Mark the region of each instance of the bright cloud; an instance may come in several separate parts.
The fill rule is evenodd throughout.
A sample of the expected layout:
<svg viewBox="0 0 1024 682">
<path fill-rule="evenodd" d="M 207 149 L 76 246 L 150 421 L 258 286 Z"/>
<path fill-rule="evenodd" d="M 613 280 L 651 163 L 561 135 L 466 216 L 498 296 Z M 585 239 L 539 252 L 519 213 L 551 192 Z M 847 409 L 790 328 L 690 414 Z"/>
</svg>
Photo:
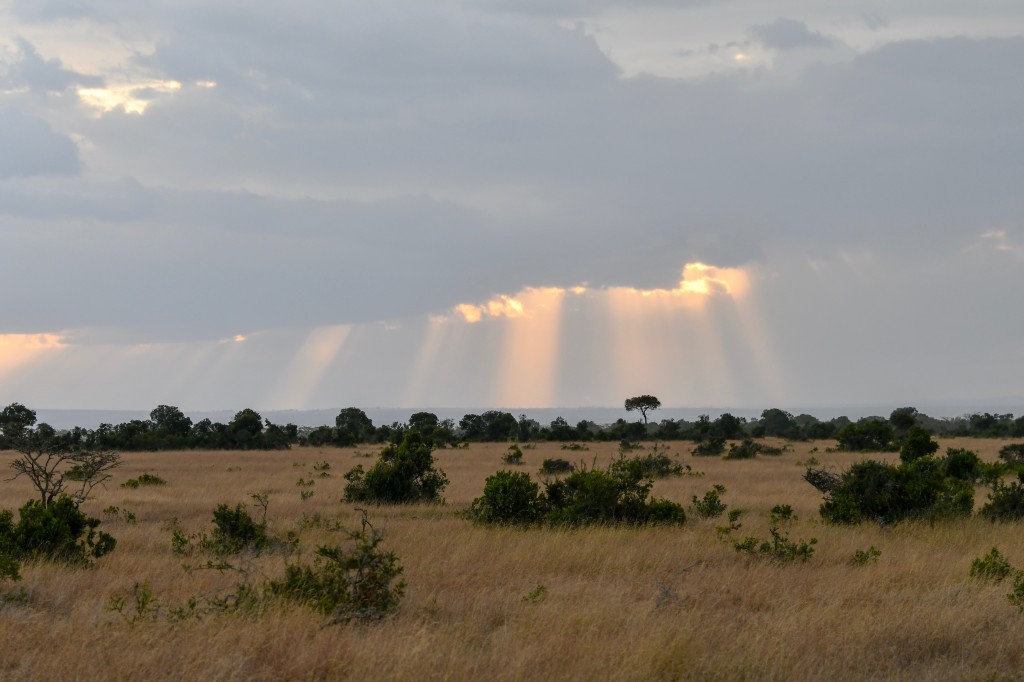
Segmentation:
<svg viewBox="0 0 1024 682">
<path fill-rule="evenodd" d="M 600 296 L 609 294 L 616 297 L 637 297 L 641 299 L 669 299 L 698 305 L 708 297 L 719 295 L 740 297 L 747 293 L 750 285 L 750 277 L 743 268 L 725 268 L 694 261 L 684 266 L 681 279 L 675 288 L 642 289 L 627 287 L 589 288 L 581 284 L 570 288 L 548 287 L 542 288 L 528 287 L 513 295 L 499 295 L 482 304 L 461 303 L 455 306 L 452 311 L 455 317 L 471 324 L 477 323 L 487 318 L 528 318 L 536 312 L 535 304 L 569 293 L 579 296 L 588 295 Z"/>
<path fill-rule="evenodd" d="M 127 113 L 143 115 L 156 96 L 181 91 L 182 83 L 172 80 L 155 80 L 142 83 L 119 85 L 109 85 L 105 87 L 93 88 L 78 88 L 77 93 L 83 103 L 101 112 L 108 112 L 118 108 L 122 109 Z M 208 88 L 216 86 L 210 82 L 196 83 L 197 87 Z"/>
</svg>

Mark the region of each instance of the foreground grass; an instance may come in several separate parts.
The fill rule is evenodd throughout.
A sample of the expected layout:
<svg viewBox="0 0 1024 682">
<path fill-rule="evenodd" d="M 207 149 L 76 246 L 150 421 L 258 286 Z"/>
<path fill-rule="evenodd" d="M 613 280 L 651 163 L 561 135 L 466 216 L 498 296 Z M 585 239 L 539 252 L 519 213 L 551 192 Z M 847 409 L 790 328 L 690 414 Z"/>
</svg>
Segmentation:
<svg viewBox="0 0 1024 682">
<path fill-rule="evenodd" d="M 817 522 L 818 493 L 800 478 L 809 455 L 843 468 L 860 456 L 824 453 L 825 443 L 798 444 L 781 456 L 739 462 L 689 457 L 687 444 L 670 444 L 673 453 L 705 475 L 657 482 L 654 493 L 685 504 L 717 483 L 726 485 L 725 502 L 746 510 L 740 535 L 766 536 L 768 510 L 779 502 L 792 505 L 800 519 L 788 528 L 792 539 L 818 537 L 815 556 L 806 564 L 780 566 L 739 555 L 714 532 L 723 522 L 691 520 L 684 528 L 592 529 L 573 531 L 490 529 L 477 527 L 453 515 L 481 493 L 485 477 L 500 468 L 506 445 L 488 444 L 434 453 L 451 480 L 446 506 L 372 507 L 369 514 L 403 564 L 408 590 L 397 616 L 378 625 L 324 627 L 319 615 L 287 606 L 259 616 L 218 615 L 171 625 L 164 619 L 130 626 L 104 608 L 110 597 L 145 579 L 165 605 L 230 587 L 237 577 L 209 571 L 186 573 L 171 549 L 166 523 L 173 517 L 190 532 L 207 527 L 216 504 L 248 501 L 249 492 L 269 492 L 271 530 L 280 534 L 298 528 L 303 515 L 318 514 L 356 528 L 359 514 L 341 501 L 342 473 L 377 449 L 296 449 L 284 453 L 192 452 L 126 454 L 116 483 L 148 471 L 169 481 L 167 486 L 127 490 L 111 485 L 84 505 L 120 543 L 95 569 L 77 570 L 43 564 L 23 567 L 23 582 L 0 588 L 9 593 L 25 588 L 28 600 L 0 605 L 0 679 L 295 680 L 318 679 L 774 679 L 876 678 L 913 679 L 1014 679 L 1024 667 L 1024 616 L 1006 602 L 1007 587 L 969 580 L 970 561 L 996 545 L 1018 566 L 1024 565 L 1024 541 L 1018 525 L 995 525 L 978 520 L 936 525 L 829 527 Z M 616 451 L 614 444 L 590 445 L 590 451 L 565 453 L 555 443 L 524 450 L 524 471 L 535 472 L 544 458 L 561 457 L 607 464 Z M 31 493 L 23 481 L 0 484 L 0 507 L 17 508 Z M 1004 441 L 942 440 L 942 447 L 971 447 L 991 461 Z M 341 542 L 340 534 L 312 528 L 301 535 L 307 557 L 316 543 Z M 271 555 L 252 563 L 256 575 L 277 576 L 284 559 Z M 876 564 L 851 566 L 853 552 L 874 545 L 883 552 Z M 111 504 L 135 513 L 135 526 L 101 514 Z M 315 481 L 312 498 L 302 501 L 298 478 Z M 330 462 L 330 478 L 315 478 L 314 464 Z M 13 456 L 0 452 L 0 467 Z"/>
</svg>

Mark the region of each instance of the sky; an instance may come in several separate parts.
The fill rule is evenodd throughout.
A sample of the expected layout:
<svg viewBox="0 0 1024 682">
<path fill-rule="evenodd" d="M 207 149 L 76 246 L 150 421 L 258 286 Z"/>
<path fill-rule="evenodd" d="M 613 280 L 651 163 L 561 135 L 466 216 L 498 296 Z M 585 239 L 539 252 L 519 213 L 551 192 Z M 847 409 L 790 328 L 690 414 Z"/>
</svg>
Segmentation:
<svg viewBox="0 0 1024 682">
<path fill-rule="evenodd" d="M 835 0 L 415 0 L 311 2 L 160 0 L 0 0 L 0 405 L 16 401 L 37 408 L 146 409 L 165 403 L 191 410 L 449 406 L 536 407 L 619 405 L 631 395 L 654 394 L 666 405 L 733 407 L 1024 403 L 1024 70 L 1024 12 L 1018 0 Z"/>
</svg>

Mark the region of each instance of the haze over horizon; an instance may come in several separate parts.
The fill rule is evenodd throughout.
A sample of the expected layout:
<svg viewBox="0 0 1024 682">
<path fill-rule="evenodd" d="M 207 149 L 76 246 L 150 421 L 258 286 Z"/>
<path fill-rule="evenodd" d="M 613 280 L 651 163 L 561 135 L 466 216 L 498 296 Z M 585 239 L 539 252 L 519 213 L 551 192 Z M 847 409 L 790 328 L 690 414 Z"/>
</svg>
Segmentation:
<svg viewBox="0 0 1024 682">
<path fill-rule="evenodd" d="M 666 405 L 741 408 L 864 405 L 1024 405 L 1024 320 L 1015 296 L 1024 284 L 1024 12 L 1010 0 L 815 3 L 809 0 L 464 2 L 244 3 L 11 0 L 0 4 L 0 288 L 0 401 L 47 409 L 144 410 L 166 403 L 192 412 L 237 408 L 309 410 L 329 406 L 618 406 L 629 395 L 654 394 Z"/>
</svg>

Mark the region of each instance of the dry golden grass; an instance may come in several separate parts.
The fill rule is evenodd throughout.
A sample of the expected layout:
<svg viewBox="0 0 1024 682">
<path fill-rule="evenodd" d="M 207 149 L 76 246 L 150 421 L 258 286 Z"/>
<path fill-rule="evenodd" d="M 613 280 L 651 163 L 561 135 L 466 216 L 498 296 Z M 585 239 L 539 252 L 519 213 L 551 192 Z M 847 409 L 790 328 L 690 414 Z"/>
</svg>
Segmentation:
<svg viewBox="0 0 1024 682">
<path fill-rule="evenodd" d="M 705 476 L 658 481 L 654 494 L 687 504 L 717 482 L 726 485 L 725 502 L 748 511 L 740 534 L 766 535 L 768 510 L 777 503 L 790 503 L 800 518 L 790 529 L 792 539 L 818 537 L 817 552 L 807 564 L 779 566 L 741 555 L 714 533 L 718 521 L 692 520 L 683 528 L 589 529 L 574 531 L 491 529 L 477 527 L 453 515 L 481 493 L 485 477 L 500 468 L 505 445 L 485 444 L 434 453 L 451 480 L 446 505 L 371 508 L 371 519 L 388 533 L 384 546 L 400 556 L 408 589 L 397 616 L 377 625 L 323 627 L 321 617 L 287 605 L 256 618 L 222 614 L 176 624 L 160 621 L 130 627 L 104 608 L 110 597 L 145 579 L 165 604 L 182 603 L 190 596 L 230 587 L 235 578 L 209 571 L 186 573 L 171 551 L 166 522 L 174 516 L 190 532 L 208 527 L 215 505 L 248 501 L 248 492 L 269 491 L 271 529 L 279 533 L 296 528 L 301 515 L 319 513 L 356 528 L 359 514 L 341 500 L 342 473 L 377 449 L 296 449 L 282 453 L 188 452 L 126 454 L 117 482 L 147 471 L 167 479 L 169 486 L 128 490 L 109 485 L 84 506 L 95 517 L 110 504 L 135 512 L 137 525 L 106 519 L 103 527 L 119 538 L 118 548 L 89 570 L 43 565 L 24 566 L 22 583 L 5 590 L 27 589 L 29 601 L 0 605 L 0 680 L 128 679 L 137 680 L 524 679 L 1011 679 L 1024 670 L 1024 616 L 1006 602 L 1007 585 L 987 585 L 967 578 L 970 561 L 997 545 L 1017 566 L 1024 566 L 1024 541 L 1018 525 L 995 525 L 978 520 L 938 525 L 830 527 L 817 522 L 818 493 L 800 478 L 812 446 L 818 459 L 844 468 L 858 456 L 824 453 L 825 443 L 797 444 L 780 457 L 741 461 L 689 457 L 687 443 L 668 446 Z M 564 452 L 555 443 L 524 450 L 524 471 L 535 472 L 545 457 L 561 457 L 607 464 L 617 449 L 614 444 L 591 445 L 587 452 Z M 322 459 L 331 463 L 332 478 L 316 479 L 314 498 L 302 502 L 295 482 Z M 0 484 L 0 507 L 17 508 L 31 495 L 25 480 Z M 943 440 L 942 447 L 970 447 L 990 461 L 1004 441 Z M 851 566 L 852 553 L 873 545 L 883 552 L 877 564 Z M 342 539 L 326 530 L 305 531 L 303 547 Z M 281 557 L 259 559 L 262 573 L 271 578 L 281 570 Z M 545 600 L 523 600 L 538 584 L 546 588 Z M 14 457 L 2 452 L 0 466 Z"/>
</svg>

